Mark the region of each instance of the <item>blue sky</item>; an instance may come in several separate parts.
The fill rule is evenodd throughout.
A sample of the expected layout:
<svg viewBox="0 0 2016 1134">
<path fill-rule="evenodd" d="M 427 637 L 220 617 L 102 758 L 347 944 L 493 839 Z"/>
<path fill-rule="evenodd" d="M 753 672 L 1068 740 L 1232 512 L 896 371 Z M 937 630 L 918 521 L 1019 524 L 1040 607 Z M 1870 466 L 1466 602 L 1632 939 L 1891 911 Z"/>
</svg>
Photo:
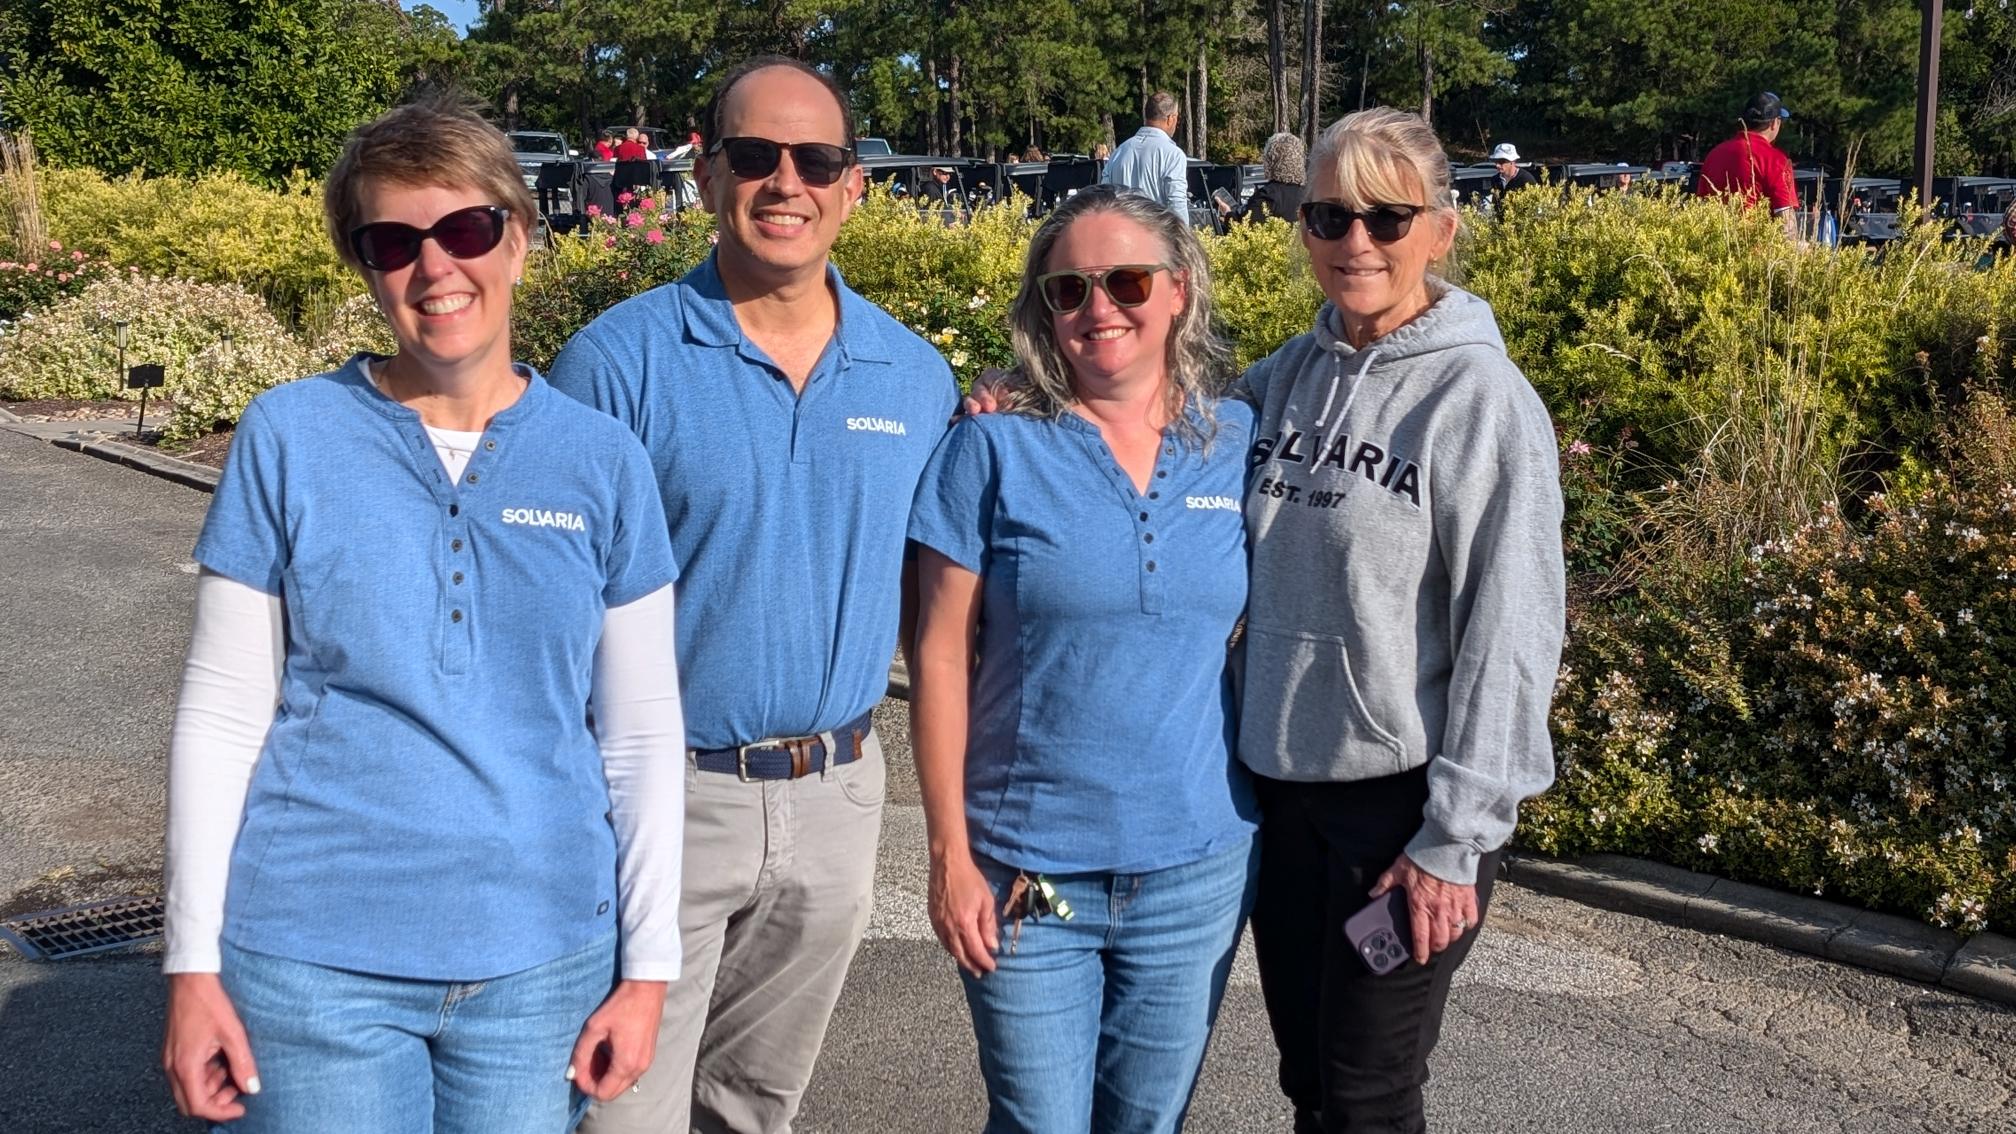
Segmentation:
<svg viewBox="0 0 2016 1134">
<path fill-rule="evenodd" d="M 480 0 L 421 0 L 421 2 L 435 8 L 448 17 L 449 21 L 466 34 L 469 25 L 476 20 L 479 13 Z"/>
</svg>

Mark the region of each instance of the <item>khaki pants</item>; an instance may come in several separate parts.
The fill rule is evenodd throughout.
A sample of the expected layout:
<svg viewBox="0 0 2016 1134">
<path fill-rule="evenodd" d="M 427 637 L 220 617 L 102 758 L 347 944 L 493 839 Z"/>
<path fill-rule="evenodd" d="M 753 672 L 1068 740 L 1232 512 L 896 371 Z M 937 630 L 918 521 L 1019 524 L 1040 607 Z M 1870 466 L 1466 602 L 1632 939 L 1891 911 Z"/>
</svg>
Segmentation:
<svg viewBox="0 0 2016 1134">
<path fill-rule="evenodd" d="M 587 1134 L 786 1134 L 799 1107 L 846 973 L 869 919 L 886 772 L 879 739 L 871 730 L 860 760 L 796 780 L 743 782 L 734 775 L 698 771 L 689 760 L 680 923 L 684 957 L 681 979 L 670 984 L 654 1062 L 634 1092 L 595 1107 L 580 1129 Z"/>
</svg>

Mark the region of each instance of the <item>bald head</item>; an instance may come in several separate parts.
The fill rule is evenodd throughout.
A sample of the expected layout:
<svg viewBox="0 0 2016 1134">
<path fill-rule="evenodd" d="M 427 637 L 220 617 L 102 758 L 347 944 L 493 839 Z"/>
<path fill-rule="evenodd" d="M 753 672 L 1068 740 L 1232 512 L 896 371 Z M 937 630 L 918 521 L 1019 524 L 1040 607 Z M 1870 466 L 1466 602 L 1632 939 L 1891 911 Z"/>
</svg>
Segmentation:
<svg viewBox="0 0 2016 1134">
<path fill-rule="evenodd" d="M 848 98 L 830 76 L 798 60 L 775 55 L 752 58 L 730 71 L 719 81 L 702 117 L 709 145 L 722 138 L 740 136 L 746 132 L 736 121 L 747 118 L 753 105 L 773 106 L 780 99 L 796 104 L 804 114 L 826 120 L 825 110 L 831 111 L 832 127 L 815 137 L 775 139 L 781 141 L 825 141 L 851 148 L 856 128 Z"/>
</svg>

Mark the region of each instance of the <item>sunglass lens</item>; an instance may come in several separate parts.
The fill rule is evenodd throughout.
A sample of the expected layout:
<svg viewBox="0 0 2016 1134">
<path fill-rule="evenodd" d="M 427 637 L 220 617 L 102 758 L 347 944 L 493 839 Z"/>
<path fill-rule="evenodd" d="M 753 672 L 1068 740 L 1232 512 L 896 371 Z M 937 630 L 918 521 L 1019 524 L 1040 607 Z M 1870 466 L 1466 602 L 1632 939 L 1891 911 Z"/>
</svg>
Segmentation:
<svg viewBox="0 0 2016 1134">
<path fill-rule="evenodd" d="M 824 187 L 838 180 L 844 170 L 846 153 L 841 147 L 820 143 L 806 143 L 792 146 L 792 155 L 799 177 L 807 183 Z"/>
<path fill-rule="evenodd" d="M 732 140 L 723 147 L 732 173 L 739 178 L 750 179 L 768 177 L 777 169 L 780 157 L 780 146 L 765 139 L 742 138 Z"/>
<path fill-rule="evenodd" d="M 407 265 L 417 258 L 422 235 L 418 229 L 400 222 L 380 222 L 360 227 L 353 235 L 353 249 L 365 267 L 380 271 L 394 271 Z"/>
<path fill-rule="evenodd" d="M 1134 307 L 1145 303 L 1151 294 L 1153 274 L 1151 270 L 1139 268 L 1116 268 L 1109 271 L 1103 279 L 1109 296 L 1117 306 Z"/>
<path fill-rule="evenodd" d="M 442 218 L 433 228 L 433 234 L 445 252 L 456 258 L 467 259 L 484 255 L 497 245 L 502 235 L 501 215 L 488 207 L 476 207 L 457 211 Z"/>
<path fill-rule="evenodd" d="M 1067 314 L 1079 310 L 1085 303 L 1089 294 L 1089 280 L 1082 275 L 1074 273 L 1052 276 L 1042 282 L 1046 301 L 1053 311 L 1060 314 Z"/>
<path fill-rule="evenodd" d="M 1387 207 L 1379 207 L 1364 215 L 1368 233 L 1375 241 L 1384 242 L 1396 241 L 1405 236 L 1411 225 L 1413 214 L 1410 210 Z"/>
</svg>

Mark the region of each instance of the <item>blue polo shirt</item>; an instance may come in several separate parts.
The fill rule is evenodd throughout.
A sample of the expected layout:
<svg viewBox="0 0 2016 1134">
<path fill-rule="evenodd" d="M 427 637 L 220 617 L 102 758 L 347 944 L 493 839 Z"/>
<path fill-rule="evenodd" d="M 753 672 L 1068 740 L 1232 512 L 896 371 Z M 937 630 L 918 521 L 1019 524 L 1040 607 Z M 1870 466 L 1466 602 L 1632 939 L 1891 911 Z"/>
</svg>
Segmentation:
<svg viewBox="0 0 2016 1134">
<path fill-rule="evenodd" d="M 362 354 L 335 372 L 277 387 L 256 397 L 242 418 L 194 555 L 204 567 L 285 600 L 286 641 L 280 703 L 253 774 L 231 863 L 223 935 L 239 948 L 353 971 L 429 980 L 481 980 L 524 970 L 592 945 L 616 927 L 615 844 L 599 750 L 585 718 L 604 610 L 645 596 L 677 578 L 649 465 L 641 446 L 616 422 L 556 393 L 528 368 L 525 393 L 491 421 L 458 484 L 450 482 L 418 415 L 375 389 Z"/>
<path fill-rule="evenodd" d="M 975 850 L 1009 866 L 1045 872 L 1145 872 L 1196 862 L 1251 836 L 1257 816 L 1247 776 L 1236 760 L 1226 654 L 1247 594 L 1246 536 L 1240 503 L 1254 411 L 1243 402 L 1217 402 L 1218 430 L 1205 451 L 1168 435 L 1146 493 L 1136 490 L 1094 425 L 1073 413 L 1051 420 L 1004 412 L 962 422 L 945 438 L 919 487 L 910 538 L 983 577 L 979 659 L 971 699 L 965 785 L 970 837 Z"/>
<path fill-rule="evenodd" d="M 839 327 L 800 394 L 762 350 L 744 336 L 711 255 L 688 276 L 615 305 L 571 340 L 553 365 L 553 386 L 612 415 L 635 431 L 651 455 L 681 571 L 677 634 L 688 742 L 696 748 L 719 748 L 835 729 L 882 699 L 897 640 L 905 528 L 917 479 L 957 405 L 959 394 L 947 363 L 923 340 L 853 291 L 829 268 L 830 285 L 839 298 Z"/>
</svg>

